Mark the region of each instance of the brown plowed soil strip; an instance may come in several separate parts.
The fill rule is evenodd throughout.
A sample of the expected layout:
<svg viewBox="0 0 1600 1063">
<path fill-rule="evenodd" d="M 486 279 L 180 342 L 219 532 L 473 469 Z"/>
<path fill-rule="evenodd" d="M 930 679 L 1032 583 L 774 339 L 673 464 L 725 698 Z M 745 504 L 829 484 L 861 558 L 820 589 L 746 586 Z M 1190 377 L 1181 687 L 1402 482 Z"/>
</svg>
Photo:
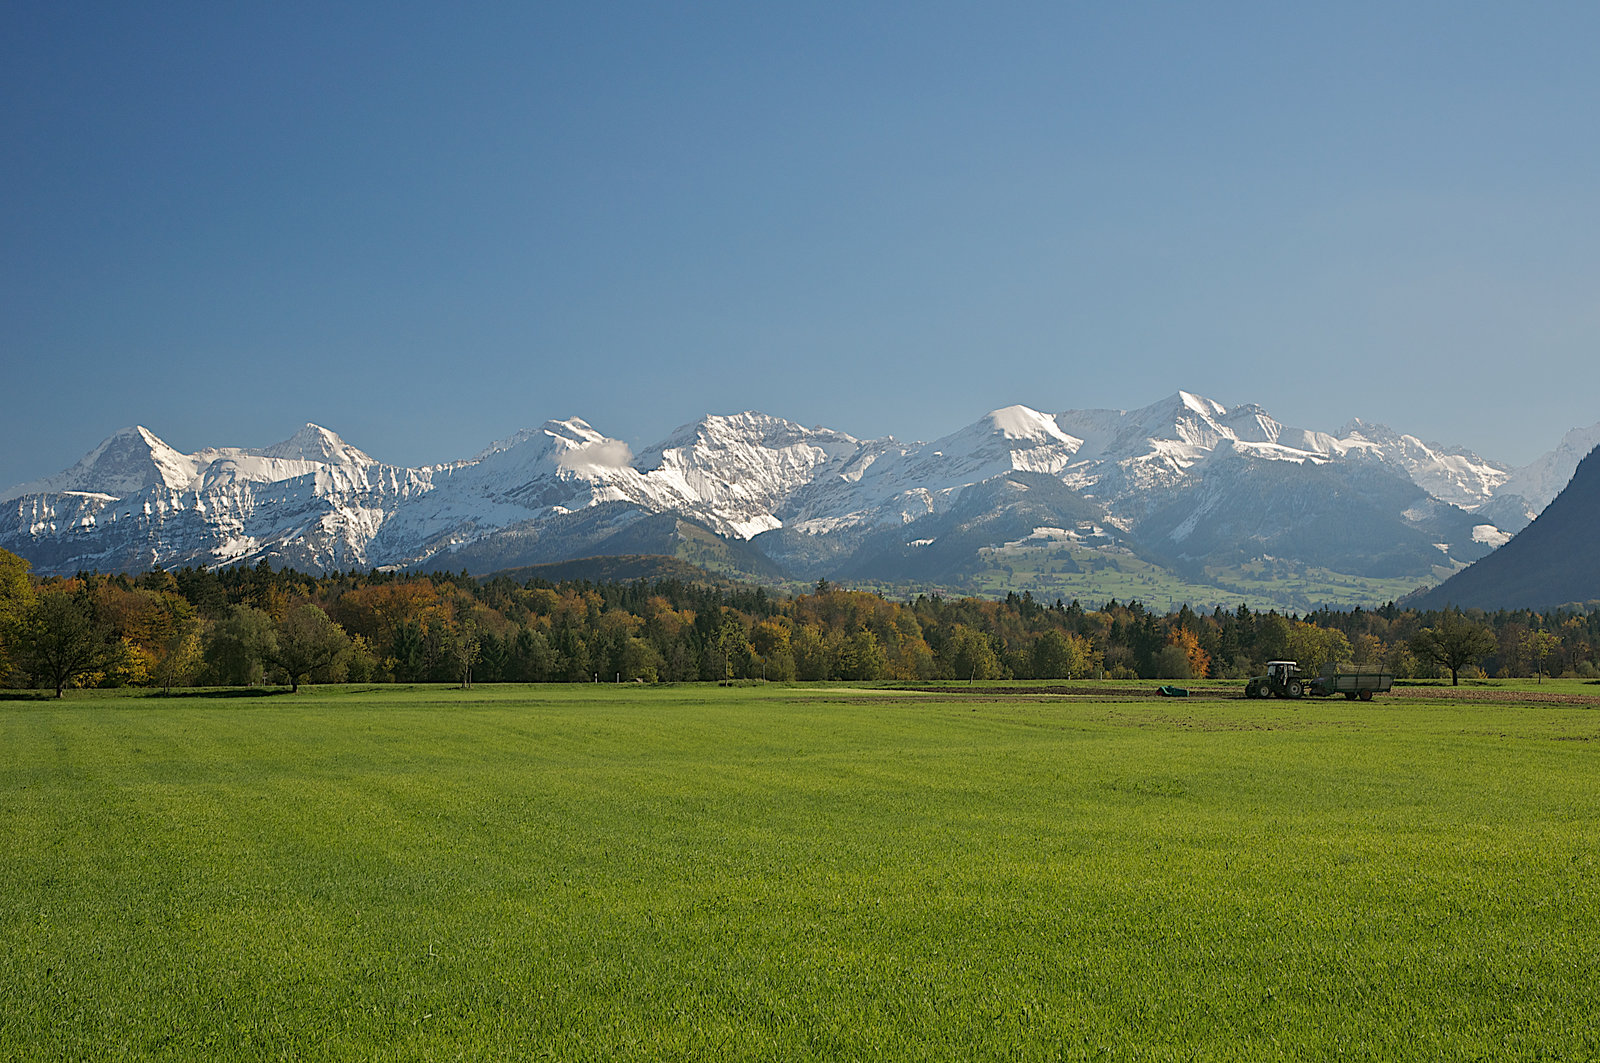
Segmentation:
<svg viewBox="0 0 1600 1063">
<path fill-rule="evenodd" d="M 1409 698 L 1414 698 L 1480 702 L 1515 702 L 1593 706 L 1600 707 L 1600 695 L 1582 695 L 1548 692 L 1492 689 L 1419 687 L 1395 687 L 1394 695 Z"/>
</svg>

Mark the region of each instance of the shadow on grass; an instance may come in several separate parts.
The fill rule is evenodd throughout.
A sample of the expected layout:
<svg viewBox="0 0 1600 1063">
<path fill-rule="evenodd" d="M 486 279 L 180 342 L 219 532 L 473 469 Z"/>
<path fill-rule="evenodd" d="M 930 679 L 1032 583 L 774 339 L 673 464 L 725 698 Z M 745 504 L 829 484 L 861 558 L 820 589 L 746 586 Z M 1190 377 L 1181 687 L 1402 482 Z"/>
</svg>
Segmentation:
<svg viewBox="0 0 1600 1063">
<path fill-rule="evenodd" d="M 142 696 L 164 700 L 258 698 L 292 694 L 293 690 L 286 688 L 226 688 L 191 690 L 176 690 L 166 693 L 159 691 L 150 691 Z"/>
<path fill-rule="evenodd" d="M 52 691 L 24 690 L 0 690 L 0 701 L 50 702 L 70 701 L 84 702 L 108 699 L 108 695 L 120 699 L 153 699 L 167 701 L 204 699 L 255 699 L 293 694 L 289 687 L 279 688 L 229 688 L 172 690 L 169 694 L 158 690 L 131 690 L 124 688 L 113 691 L 68 691 L 65 698 L 58 699 Z"/>
</svg>

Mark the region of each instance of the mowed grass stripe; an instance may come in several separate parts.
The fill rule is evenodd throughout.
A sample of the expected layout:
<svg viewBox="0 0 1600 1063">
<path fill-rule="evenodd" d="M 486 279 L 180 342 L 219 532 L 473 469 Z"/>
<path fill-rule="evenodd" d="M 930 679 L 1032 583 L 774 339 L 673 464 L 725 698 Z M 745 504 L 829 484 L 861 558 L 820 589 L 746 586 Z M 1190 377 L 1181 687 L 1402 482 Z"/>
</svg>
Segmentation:
<svg viewBox="0 0 1600 1063">
<path fill-rule="evenodd" d="M 593 1059 L 1530 1058 L 1593 1058 L 1600 1050 L 1591 1000 L 1600 984 L 1595 709 L 1484 704 L 1141 703 L 959 698 L 834 688 L 590 687 L 326 691 L 261 699 L 114 699 L 0 705 L 7 857 L 0 872 L 0 1054 L 7 1058 Z"/>
</svg>

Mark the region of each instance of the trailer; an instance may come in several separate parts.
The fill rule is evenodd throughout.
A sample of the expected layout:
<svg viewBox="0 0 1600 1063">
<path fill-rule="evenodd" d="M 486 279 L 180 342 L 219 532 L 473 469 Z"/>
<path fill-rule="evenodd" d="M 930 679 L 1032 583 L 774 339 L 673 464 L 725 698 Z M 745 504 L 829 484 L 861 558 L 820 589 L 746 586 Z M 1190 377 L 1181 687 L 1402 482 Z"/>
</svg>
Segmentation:
<svg viewBox="0 0 1600 1063">
<path fill-rule="evenodd" d="M 1244 694 L 1249 698 L 1275 697 L 1297 699 L 1305 696 L 1324 697 L 1342 694 L 1349 700 L 1370 701 L 1374 693 L 1390 691 L 1394 678 L 1392 673 L 1359 671 L 1340 673 L 1330 663 L 1319 676 L 1303 677 L 1298 661 L 1269 661 L 1266 675 L 1249 679 Z"/>
<path fill-rule="evenodd" d="M 1370 701 L 1374 693 L 1387 692 L 1392 689 L 1394 675 L 1389 672 L 1326 672 L 1312 679 L 1307 685 L 1306 694 L 1324 697 L 1341 694 L 1348 700 Z"/>
</svg>

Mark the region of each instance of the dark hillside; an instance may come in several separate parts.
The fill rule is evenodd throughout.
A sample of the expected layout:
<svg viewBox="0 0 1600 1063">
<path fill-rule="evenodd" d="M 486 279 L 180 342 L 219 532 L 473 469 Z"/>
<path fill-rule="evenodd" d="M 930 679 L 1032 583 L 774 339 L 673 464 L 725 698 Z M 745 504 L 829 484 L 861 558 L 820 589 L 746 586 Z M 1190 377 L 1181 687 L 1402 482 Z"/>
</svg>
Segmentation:
<svg viewBox="0 0 1600 1063">
<path fill-rule="evenodd" d="M 1404 603 L 1421 610 L 1454 606 L 1463 608 L 1548 610 L 1562 605 L 1600 600 L 1600 447 L 1580 462 L 1570 483 L 1531 524 L 1500 548 L 1426 593 Z"/>
</svg>

